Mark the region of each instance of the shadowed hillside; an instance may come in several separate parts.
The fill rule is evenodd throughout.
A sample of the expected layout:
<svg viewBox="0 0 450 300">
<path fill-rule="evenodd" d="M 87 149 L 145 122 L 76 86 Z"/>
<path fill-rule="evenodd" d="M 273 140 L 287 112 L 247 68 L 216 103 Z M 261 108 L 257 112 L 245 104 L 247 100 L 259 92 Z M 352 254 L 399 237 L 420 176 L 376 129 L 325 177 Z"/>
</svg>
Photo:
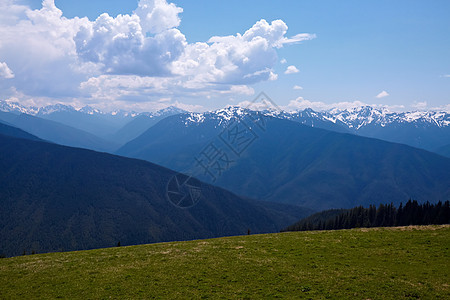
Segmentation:
<svg viewBox="0 0 450 300">
<path fill-rule="evenodd" d="M 194 158 L 204 158 L 203 154 L 212 141 L 217 148 L 226 153 L 230 162 L 228 168 L 217 177 L 215 183 L 240 195 L 277 202 L 293 203 L 318 210 L 334 208 L 349 208 L 360 205 L 366 205 L 392 202 L 398 204 L 411 198 L 420 201 L 444 201 L 450 199 L 450 160 L 434 153 L 404 145 L 347 134 L 338 133 L 306 126 L 290 121 L 266 117 L 265 129 L 261 130 L 255 125 L 251 131 L 247 130 L 247 137 L 253 138 L 253 142 L 237 157 L 227 146 L 224 140 L 232 130 L 234 125 L 224 125 L 215 120 L 207 119 L 198 123 L 193 123 L 188 119 L 189 115 L 179 115 L 162 120 L 139 137 L 119 149 L 118 154 L 143 159 L 177 170 L 185 170 L 198 169 Z M 200 178 L 212 182 L 213 177 L 208 174 Z"/>
<path fill-rule="evenodd" d="M 168 182 L 176 173 L 162 167 L 143 161 L 46 143 L 8 137 L 0 135 L 0 246 L 0 254 L 9 255 L 17 255 L 22 253 L 85 249 L 114 246 L 120 241 L 122 245 L 244 234 L 249 228 L 253 232 L 274 232 L 302 217 L 307 215 L 310 211 L 287 205 L 276 206 L 240 198 L 229 192 L 197 181 L 201 191 L 197 205 L 188 209 L 182 209 L 169 202 L 166 195 Z"/>
</svg>

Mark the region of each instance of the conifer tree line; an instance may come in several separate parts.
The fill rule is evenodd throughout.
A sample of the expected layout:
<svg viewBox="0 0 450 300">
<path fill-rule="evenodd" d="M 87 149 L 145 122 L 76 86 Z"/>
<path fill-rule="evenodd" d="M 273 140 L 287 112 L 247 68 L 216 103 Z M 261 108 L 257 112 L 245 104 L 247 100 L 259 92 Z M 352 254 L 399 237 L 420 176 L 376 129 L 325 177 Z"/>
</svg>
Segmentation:
<svg viewBox="0 0 450 300">
<path fill-rule="evenodd" d="M 449 201 L 432 204 L 428 202 L 421 204 L 414 200 L 409 200 L 405 205 L 401 204 L 397 209 L 393 204 L 380 204 L 378 208 L 374 205 L 370 205 L 368 209 L 361 206 L 346 210 L 334 210 L 324 211 L 299 221 L 295 224 L 288 227 L 281 231 L 296 231 L 325 230 L 346 229 L 364 227 L 387 227 L 396 226 L 446 224 L 450 224 L 450 203 Z"/>
</svg>

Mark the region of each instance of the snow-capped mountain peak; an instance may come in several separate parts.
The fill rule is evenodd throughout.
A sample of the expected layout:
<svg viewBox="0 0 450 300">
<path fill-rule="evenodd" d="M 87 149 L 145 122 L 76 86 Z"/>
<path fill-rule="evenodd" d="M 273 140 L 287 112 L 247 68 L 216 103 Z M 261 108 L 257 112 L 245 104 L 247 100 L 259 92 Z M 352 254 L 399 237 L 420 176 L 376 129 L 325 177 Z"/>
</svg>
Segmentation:
<svg viewBox="0 0 450 300">
<path fill-rule="evenodd" d="M 227 107 L 213 111 L 210 111 L 202 113 L 188 113 L 186 119 L 185 124 L 187 125 L 190 123 L 201 123 L 207 120 L 212 120 L 216 121 L 218 126 L 227 124 L 232 121 L 241 119 L 247 115 L 257 113 L 249 109 L 238 106 L 227 106 Z"/>
<path fill-rule="evenodd" d="M 17 113 L 21 114 L 19 113 L 31 114 L 33 115 L 37 113 L 39 109 L 35 107 L 26 107 L 22 105 L 17 102 L 7 101 L 0 100 L 0 111 L 6 112 Z"/>
<path fill-rule="evenodd" d="M 417 126 L 430 126 L 445 127 L 450 126 L 450 114 L 443 111 L 433 111 L 391 112 L 385 108 L 369 106 L 362 106 L 346 109 L 342 109 L 336 108 L 325 111 L 316 111 L 310 108 L 302 110 L 288 112 L 284 111 L 271 110 L 257 111 L 265 116 L 296 121 L 315 127 L 319 122 L 339 125 L 353 131 L 357 131 L 368 126 L 379 126 L 384 127 L 390 124 L 413 124 Z M 92 107 L 86 106 L 78 110 L 69 105 L 61 104 L 51 105 L 39 108 L 33 107 L 26 107 L 17 102 L 5 101 L 0 100 L 0 111 L 16 113 L 17 114 L 23 113 L 33 115 L 48 115 L 59 112 L 78 112 L 90 115 L 110 115 L 116 117 L 129 118 L 133 118 L 139 115 L 144 115 L 151 118 L 168 116 L 178 114 L 186 114 L 186 126 L 190 123 L 201 123 L 209 119 L 216 120 L 218 124 L 225 124 L 233 120 L 239 119 L 249 114 L 256 113 L 256 111 L 238 106 L 228 106 L 224 108 L 212 111 L 201 113 L 188 112 L 179 108 L 172 106 L 162 109 L 156 112 L 149 112 L 141 113 L 119 110 L 107 113 Z"/>
<path fill-rule="evenodd" d="M 379 126 L 384 127 L 390 124 L 401 124 L 409 123 L 443 127 L 450 126 L 450 114 L 440 111 L 425 111 L 403 112 L 400 113 L 392 112 L 385 108 L 380 108 L 369 106 L 362 106 L 348 109 L 334 109 L 326 111 L 315 111 L 311 108 L 295 111 L 258 111 L 266 116 L 295 121 L 315 127 L 318 122 L 325 123 L 332 125 L 338 125 L 351 131 L 357 131 L 368 126 Z M 217 120 L 219 124 L 226 124 L 230 121 L 242 118 L 246 115 L 257 112 L 255 111 L 237 106 L 229 106 L 225 108 L 201 113 L 188 113 L 185 120 L 186 126 L 190 123 L 201 123 L 207 120 Z"/>
<path fill-rule="evenodd" d="M 50 105 L 43 107 L 39 108 L 37 112 L 37 115 L 47 115 L 51 114 L 55 112 L 68 112 L 77 111 L 71 106 L 70 106 L 62 104 L 53 104 L 55 105 Z"/>
<path fill-rule="evenodd" d="M 90 106 L 85 106 L 83 107 L 79 110 L 78 111 L 83 113 L 91 115 L 98 114 L 105 114 L 98 109 L 94 108 Z"/>
<path fill-rule="evenodd" d="M 184 113 L 188 112 L 184 110 L 174 106 L 169 106 L 154 113 L 150 113 L 154 116 L 159 116 L 170 115 Z"/>
</svg>

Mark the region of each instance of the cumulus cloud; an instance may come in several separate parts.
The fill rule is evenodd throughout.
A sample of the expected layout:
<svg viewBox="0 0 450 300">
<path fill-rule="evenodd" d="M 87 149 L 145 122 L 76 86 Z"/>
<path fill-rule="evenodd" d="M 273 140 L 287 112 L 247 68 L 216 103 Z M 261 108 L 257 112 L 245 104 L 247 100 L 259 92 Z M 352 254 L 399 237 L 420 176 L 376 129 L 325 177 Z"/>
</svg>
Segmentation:
<svg viewBox="0 0 450 300">
<path fill-rule="evenodd" d="M 7 82 L 22 92 L 30 96 L 41 97 L 45 96 L 58 98 L 66 95 L 77 96 L 78 83 L 85 78 L 84 69 L 88 69 L 83 63 L 78 65 L 73 37 L 83 23 L 89 22 L 87 18 L 79 19 L 80 18 L 69 19 L 62 17 L 62 12 L 57 8 L 52 0 L 45 0 L 42 4 L 42 8 L 38 10 L 32 10 L 23 6 L 15 5 L 15 1 L 9 1 L 0 8 L 1 14 L 9 15 L 8 22 L 0 25 L 0 56 L 14 72 L 14 78 Z M 5 86 L 2 86 L 2 93 L 5 93 Z"/>
<path fill-rule="evenodd" d="M 298 85 L 294 85 L 293 88 L 295 90 L 303 90 L 303 87 L 302 87 Z"/>
<path fill-rule="evenodd" d="M 422 101 L 424 102 L 415 102 L 410 106 L 413 107 L 415 109 L 420 110 L 424 110 L 426 109 L 428 105 L 427 101 Z"/>
<path fill-rule="evenodd" d="M 158 24 L 158 33 L 153 36 L 146 36 L 151 32 L 146 32 L 141 26 L 141 22 L 138 15 L 119 15 L 114 18 L 105 13 L 100 16 L 95 22 L 90 22 L 84 25 L 76 35 L 74 39 L 79 57 L 85 61 L 99 64 L 104 73 L 113 74 L 130 74 L 150 76 L 161 76 L 170 74 L 170 64 L 179 57 L 184 50 L 186 43 L 185 37 L 178 29 L 172 28 L 167 28 L 163 30 L 160 24 Z"/>
<path fill-rule="evenodd" d="M 253 25 L 250 29 L 246 31 L 242 37 L 246 41 L 250 41 L 261 38 L 265 39 L 271 47 L 275 47 L 279 48 L 282 47 L 283 41 L 288 28 L 286 24 L 281 20 L 275 20 L 269 24 L 266 20 L 262 19 Z"/>
<path fill-rule="evenodd" d="M 376 97 L 377 98 L 383 98 L 389 96 L 389 93 L 383 90 L 383 91 L 379 93 Z"/>
<path fill-rule="evenodd" d="M 138 8 L 135 10 L 135 14 L 139 17 L 142 28 L 144 32 L 148 32 L 153 34 L 157 34 L 169 29 L 174 28 L 179 26 L 181 21 L 178 15 L 183 12 L 183 9 L 179 7 L 172 3 L 169 3 L 165 0 L 142 0 L 138 4 Z"/>
<path fill-rule="evenodd" d="M 288 61 L 284 58 L 280 60 L 281 65 L 282 64 L 286 64 L 287 62 Z"/>
<path fill-rule="evenodd" d="M 292 74 L 297 73 L 300 71 L 293 65 L 289 66 L 288 66 L 284 73 L 287 74 Z"/>
<path fill-rule="evenodd" d="M 15 0 L 2 0 L 0 4 L 0 57 L 2 61 L 0 67 L 1 77 L 10 79 L 0 81 L 0 97 L 14 97 L 19 94 L 38 99 L 54 99 L 58 101 L 82 101 L 91 102 L 150 101 L 180 95 L 191 97 L 230 94 L 234 93 L 248 95 L 255 92 L 248 85 L 262 81 L 275 80 L 279 77 L 273 69 L 278 60 L 277 49 L 314 38 L 312 34 L 298 34 L 290 37 L 286 35 L 289 27 L 281 20 L 267 21 L 262 19 L 242 34 L 227 36 L 213 36 L 208 41 L 189 44 L 184 35 L 178 28 L 183 9 L 165 0 L 140 0 L 136 9 L 132 14 L 113 17 L 105 13 L 92 22 L 86 18 L 66 18 L 52 0 L 44 0 L 41 9 L 33 10 Z"/>
<path fill-rule="evenodd" d="M 14 73 L 12 71 L 5 62 L 0 62 L 0 79 L 4 78 L 5 79 L 9 79 L 14 78 Z"/>
<path fill-rule="evenodd" d="M 192 85 L 201 85 L 208 82 L 212 83 L 231 84 L 250 84 L 261 81 L 270 80 L 276 80 L 277 77 L 273 70 L 273 66 L 277 63 L 277 57 L 276 48 L 283 47 L 287 26 L 282 20 L 275 20 L 269 24 L 266 20 L 260 20 L 243 34 L 238 34 L 230 36 L 214 36 L 209 39 L 207 43 L 197 43 L 187 45 L 184 53 L 178 61 L 174 62 L 173 67 L 174 73 L 181 75 L 190 76 Z"/>
<path fill-rule="evenodd" d="M 1 0 L 0 3 L 0 25 L 4 26 L 9 24 L 16 23 L 21 19 L 25 18 L 26 17 L 26 13 L 29 9 L 27 6 L 19 4 L 18 1 L 10 0 Z"/>
<path fill-rule="evenodd" d="M 313 34 L 298 34 L 288 39 L 285 35 L 287 31 L 288 27 L 282 20 L 278 20 L 272 21 L 270 25 L 266 20 L 262 19 L 252 26 L 252 28 L 246 31 L 242 37 L 246 40 L 251 40 L 257 37 L 264 37 L 269 43 L 271 47 L 281 48 L 285 44 L 289 44 L 298 43 L 302 41 L 314 39 L 316 36 Z"/>
</svg>

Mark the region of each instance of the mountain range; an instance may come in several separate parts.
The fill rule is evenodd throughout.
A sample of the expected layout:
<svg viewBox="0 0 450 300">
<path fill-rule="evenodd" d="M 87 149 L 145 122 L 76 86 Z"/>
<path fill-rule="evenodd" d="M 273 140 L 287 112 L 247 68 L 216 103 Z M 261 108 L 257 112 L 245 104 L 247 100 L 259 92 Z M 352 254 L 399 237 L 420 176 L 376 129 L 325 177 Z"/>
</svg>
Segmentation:
<svg viewBox="0 0 450 300">
<path fill-rule="evenodd" d="M 105 140 L 108 140 L 116 144 L 124 143 L 136 137 L 157 122 L 165 117 L 180 113 L 185 113 L 186 111 L 180 109 L 172 106 L 155 112 L 146 112 L 138 113 L 133 111 L 129 112 L 121 110 L 118 110 L 106 113 L 94 108 L 87 106 L 80 109 L 76 109 L 70 105 L 56 104 L 38 108 L 36 107 L 26 107 L 16 102 L 8 102 L 0 100 L 0 112 L 5 112 L 12 113 L 17 115 L 24 114 L 60 123 L 83 131 L 97 136 Z"/>
<path fill-rule="evenodd" d="M 87 106 L 77 110 L 71 106 L 59 104 L 39 108 L 31 107 L 24 107 L 18 103 L 12 102 L 0 101 L 0 120 L 35 135 L 44 140 L 63 145 L 77 147 L 106 152 L 112 152 L 125 143 L 135 138 L 160 120 L 172 115 L 185 112 L 185 111 L 174 107 L 170 107 L 151 113 L 146 113 L 126 112 L 121 110 L 108 113 Z"/>
<path fill-rule="evenodd" d="M 39 138 L 29 133 L 18 128 L 14 127 L 9 124 L 1 122 L 0 123 L 0 133 L 1 135 L 13 137 L 20 138 L 37 141 L 41 141 Z"/>
<path fill-rule="evenodd" d="M 269 201 L 289 203 L 309 207 L 316 210 L 335 208 L 349 208 L 355 206 L 391 202 L 398 203 L 412 198 L 421 201 L 447 200 L 450 196 L 450 159 L 427 151 L 400 144 L 307 126 L 289 120 L 271 116 L 263 112 L 255 112 L 239 108 L 223 109 L 219 112 L 199 114 L 191 113 L 168 117 L 152 127 L 139 137 L 120 148 L 116 154 L 143 159 L 183 172 L 192 173 L 203 180 L 213 183 L 240 195 Z"/>
<path fill-rule="evenodd" d="M 143 133 L 148 129 L 160 121 L 167 117 L 175 115 L 182 113 L 186 113 L 186 111 L 172 106 L 153 113 L 142 113 L 136 116 L 129 122 L 124 126 L 117 131 L 110 138 L 114 141 L 124 144 L 136 138 Z"/>
<path fill-rule="evenodd" d="M 390 112 L 386 109 L 379 109 L 369 106 L 362 106 L 349 109 L 333 109 L 326 111 L 315 111 L 309 108 L 304 110 L 290 112 L 277 110 L 272 111 L 268 110 L 260 112 L 266 116 L 293 121 L 312 127 L 325 129 L 343 133 L 351 133 L 357 135 L 385 140 L 387 141 L 405 144 L 430 151 L 436 152 L 442 147 L 448 145 L 450 140 L 450 114 L 442 111 L 426 111 L 404 112 L 400 113 Z M 253 112 L 251 110 L 238 107 L 227 107 L 227 108 L 205 113 L 190 113 L 190 119 L 194 122 L 202 122 L 206 119 L 215 119 L 219 120 L 236 119 Z"/>
<path fill-rule="evenodd" d="M 275 232 L 312 211 L 295 206 L 268 203 L 239 197 L 225 190 L 192 179 L 199 191 L 196 205 L 187 209 L 176 205 L 167 198 L 175 176 L 179 180 L 181 175 L 168 169 L 146 162 L 83 149 L 68 147 L 31 139 L 20 130 L 1 124 L 0 129 L 0 207 L 0 253 L 8 256 L 22 253 L 85 249 L 114 246 L 119 242 L 123 245 L 204 238 L 240 234 L 268 232 Z M 187 193 L 180 189 L 179 193 Z"/>
<path fill-rule="evenodd" d="M 309 108 L 296 111 L 264 111 L 264 115 L 298 122 L 308 126 L 340 132 L 381 139 L 387 141 L 401 143 L 441 154 L 446 156 L 450 156 L 446 148 L 450 143 L 450 113 L 443 111 L 432 111 L 392 112 L 384 108 L 377 108 L 369 106 L 362 106 L 348 109 L 331 109 L 324 111 L 315 111 Z M 122 145 L 137 137 L 162 119 L 173 115 L 187 112 L 174 106 L 155 112 L 130 112 L 119 110 L 106 113 L 88 106 L 76 110 L 71 106 L 59 104 L 39 108 L 33 107 L 26 107 L 14 102 L 0 101 L 0 111 L 18 114 L 25 114 L 53 121 L 93 134 L 105 141 L 115 145 Z M 203 113 L 191 113 L 192 119 L 199 121 L 205 118 L 215 117 L 219 119 L 234 114 L 243 109 L 236 107 L 227 108 Z"/>
<path fill-rule="evenodd" d="M 93 134 L 61 123 L 26 114 L 16 114 L 8 112 L 0 112 L 0 121 L 5 122 L 13 126 L 21 129 L 40 138 L 40 139 L 63 145 L 83 148 L 106 152 L 113 151 L 119 147 L 119 145 L 113 142 L 105 140 Z"/>
</svg>

